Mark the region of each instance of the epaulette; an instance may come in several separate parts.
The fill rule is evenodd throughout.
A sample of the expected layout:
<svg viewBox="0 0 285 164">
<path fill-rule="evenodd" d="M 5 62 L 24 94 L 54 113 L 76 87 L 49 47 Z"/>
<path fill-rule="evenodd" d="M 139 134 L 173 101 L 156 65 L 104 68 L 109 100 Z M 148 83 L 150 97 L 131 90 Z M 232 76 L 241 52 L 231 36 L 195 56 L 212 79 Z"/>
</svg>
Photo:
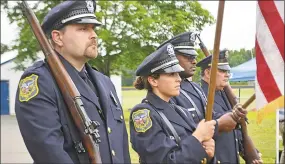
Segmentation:
<svg viewBox="0 0 285 164">
<path fill-rule="evenodd" d="M 43 60 L 41 60 L 34 63 L 34 64 L 26 69 L 26 72 L 31 71 L 38 68 L 43 66 L 45 63 Z"/>
</svg>

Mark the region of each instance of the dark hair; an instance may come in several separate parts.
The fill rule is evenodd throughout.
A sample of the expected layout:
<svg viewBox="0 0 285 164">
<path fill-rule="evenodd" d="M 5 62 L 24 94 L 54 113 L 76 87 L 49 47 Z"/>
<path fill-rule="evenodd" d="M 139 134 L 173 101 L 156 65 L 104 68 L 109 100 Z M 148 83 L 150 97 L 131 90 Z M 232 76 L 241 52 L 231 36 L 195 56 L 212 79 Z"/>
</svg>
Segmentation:
<svg viewBox="0 0 285 164">
<path fill-rule="evenodd" d="M 201 76 L 202 78 L 205 74 L 205 70 L 211 67 L 201 67 Z"/>
<path fill-rule="evenodd" d="M 141 76 L 137 77 L 133 84 L 136 89 L 140 90 L 147 89 L 148 91 L 152 91 L 152 88 L 147 79 L 149 77 L 147 76 Z M 151 74 L 153 75 L 148 75 L 150 76 L 154 78 L 154 79 L 158 79 L 160 75 L 158 74 Z"/>
<path fill-rule="evenodd" d="M 63 34 L 66 30 L 66 28 L 65 27 L 67 26 L 63 26 L 62 28 L 58 29 L 53 29 L 46 33 L 46 36 L 47 38 L 52 40 L 51 32 L 54 30 L 61 31 Z"/>
</svg>

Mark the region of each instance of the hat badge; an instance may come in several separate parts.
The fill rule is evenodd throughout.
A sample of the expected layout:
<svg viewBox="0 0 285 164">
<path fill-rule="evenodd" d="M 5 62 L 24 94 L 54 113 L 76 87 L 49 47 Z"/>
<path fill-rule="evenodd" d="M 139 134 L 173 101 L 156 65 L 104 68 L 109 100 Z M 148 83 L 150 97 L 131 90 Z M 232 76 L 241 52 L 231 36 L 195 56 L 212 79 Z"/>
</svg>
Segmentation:
<svg viewBox="0 0 285 164">
<path fill-rule="evenodd" d="M 167 51 L 169 56 L 175 56 L 174 49 L 172 45 L 168 45 L 167 47 Z"/>
<path fill-rule="evenodd" d="M 195 42 L 196 40 L 196 34 L 194 32 L 190 34 L 190 41 Z"/>
<path fill-rule="evenodd" d="M 87 0 L 86 2 L 86 6 L 88 10 L 88 11 L 93 13 L 94 11 L 93 1 Z"/>
<path fill-rule="evenodd" d="M 227 49 L 225 52 L 225 58 L 227 59 L 229 57 L 229 53 Z"/>
</svg>

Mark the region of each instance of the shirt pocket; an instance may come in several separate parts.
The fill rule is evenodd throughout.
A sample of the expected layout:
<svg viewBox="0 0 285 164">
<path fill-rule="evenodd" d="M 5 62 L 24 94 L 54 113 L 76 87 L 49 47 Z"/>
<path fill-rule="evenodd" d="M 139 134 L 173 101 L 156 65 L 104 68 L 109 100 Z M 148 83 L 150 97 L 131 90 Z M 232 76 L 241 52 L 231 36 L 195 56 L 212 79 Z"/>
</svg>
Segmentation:
<svg viewBox="0 0 285 164">
<path fill-rule="evenodd" d="M 118 121 L 118 122 L 122 122 L 124 121 L 122 108 L 118 101 L 119 100 L 116 100 L 114 96 L 111 94 L 110 96 L 111 100 L 110 107 L 113 114 L 114 119 Z"/>
<path fill-rule="evenodd" d="M 123 122 L 124 121 L 123 117 L 123 113 L 121 107 L 118 107 L 112 104 L 111 103 L 111 108 L 113 115 L 114 119 L 120 122 Z"/>
</svg>

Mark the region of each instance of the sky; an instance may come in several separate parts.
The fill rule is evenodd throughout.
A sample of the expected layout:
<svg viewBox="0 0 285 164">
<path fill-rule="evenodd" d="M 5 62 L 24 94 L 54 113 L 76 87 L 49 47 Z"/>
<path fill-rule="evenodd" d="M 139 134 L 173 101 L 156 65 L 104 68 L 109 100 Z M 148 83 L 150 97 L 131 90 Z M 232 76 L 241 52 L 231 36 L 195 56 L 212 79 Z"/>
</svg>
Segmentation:
<svg viewBox="0 0 285 164">
<path fill-rule="evenodd" d="M 226 1 L 225 3 L 222 30 L 220 46 L 220 50 L 226 48 L 231 50 L 236 49 L 236 50 L 241 48 L 250 49 L 254 47 L 255 43 L 256 19 L 256 1 Z M 205 44 L 209 49 L 213 49 L 214 43 L 215 33 L 216 27 L 216 23 L 210 26 L 205 27 L 201 33 L 201 38 Z M 213 15 L 215 19 L 217 19 L 218 1 L 200 1 L 202 7 L 206 9 Z"/>
<path fill-rule="evenodd" d="M 226 48 L 232 50 L 237 50 L 242 48 L 249 49 L 253 48 L 255 41 L 256 5 L 256 1 L 226 1 L 225 4 L 223 22 L 220 49 Z M 1 10 L 1 43 L 8 44 L 12 44 L 13 40 L 17 38 L 18 33 L 16 24 L 10 24 L 10 23 L 5 12 Z M 205 27 L 201 33 L 201 38 L 205 44 L 209 49 L 213 49 L 214 43 L 216 24 Z M 202 5 L 203 8 L 208 10 L 212 14 L 215 19 L 217 19 L 218 1 L 199 1 Z"/>
</svg>

